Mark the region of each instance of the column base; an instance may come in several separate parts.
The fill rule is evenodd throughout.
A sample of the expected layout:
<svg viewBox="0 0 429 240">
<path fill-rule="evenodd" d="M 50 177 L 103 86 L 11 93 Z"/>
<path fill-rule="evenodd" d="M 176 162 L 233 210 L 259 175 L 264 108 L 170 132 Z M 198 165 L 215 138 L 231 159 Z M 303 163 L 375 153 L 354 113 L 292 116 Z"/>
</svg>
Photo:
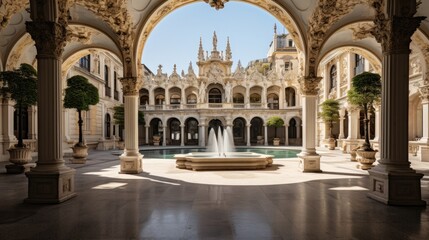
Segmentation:
<svg viewBox="0 0 429 240">
<path fill-rule="evenodd" d="M 299 166 L 299 170 L 303 172 L 314 172 L 319 173 L 323 171 L 320 168 L 320 160 L 321 156 L 317 154 L 309 155 L 305 153 L 300 153 L 297 155 L 300 159 Z"/>
<path fill-rule="evenodd" d="M 29 203 L 41 203 L 54 204 L 63 202 L 72 198 L 76 196 L 75 190 L 74 181 L 75 170 L 69 167 L 62 169 L 55 172 L 40 172 L 32 170 L 26 173 L 29 182 L 28 189 L 28 198 L 23 201 Z"/>
<path fill-rule="evenodd" d="M 420 161 L 423 162 L 429 162 L 429 146 L 425 145 L 420 145 Z"/>
<path fill-rule="evenodd" d="M 343 153 L 350 153 L 351 151 L 359 146 L 359 141 L 356 139 L 346 139 L 345 141 L 344 139 L 343 146 Z"/>
<path fill-rule="evenodd" d="M 120 172 L 118 173 L 125 174 L 137 174 L 143 172 L 142 167 L 142 162 L 143 154 L 142 156 L 139 152 L 137 156 L 125 156 L 124 154 L 120 156 Z"/>
<path fill-rule="evenodd" d="M 416 173 L 411 171 L 409 172 L 391 172 L 377 171 L 376 169 L 368 170 L 369 174 L 370 184 L 369 188 L 370 192 L 367 196 L 370 198 L 388 205 L 413 206 L 426 206 L 426 202 L 422 200 L 421 195 L 421 185 L 420 181 L 423 176 L 423 174 Z"/>
<path fill-rule="evenodd" d="M 37 165 L 34 163 L 28 163 L 26 164 L 21 165 L 13 164 L 9 164 L 5 166 L 6 170 L 8 174 L 19 174 L 30 171 L 32 167 L 33 168 Z"/>
</svg>

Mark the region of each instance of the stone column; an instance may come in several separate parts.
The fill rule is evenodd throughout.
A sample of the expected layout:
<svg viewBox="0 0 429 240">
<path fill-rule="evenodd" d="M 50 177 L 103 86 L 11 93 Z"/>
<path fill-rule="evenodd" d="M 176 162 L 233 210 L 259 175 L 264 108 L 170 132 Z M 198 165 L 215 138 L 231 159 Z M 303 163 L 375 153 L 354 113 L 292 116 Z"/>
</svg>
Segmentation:
<svg viewBox="0 0 429 240">
<path fill-rule="evenodd" d="M 28 111 L 29 121 L 29 138 L 32 139 L 37 139 L 37 106 L 31 106 Z"/>
<path fill-rule="evenodd" d="M 146 145 L 149 145 L 149 133 L 150 125 L 145 125 L 145 130 L 146 128 L 145 135 L 145 141 Z"/>
<path fill-rule="evenodd" d="M 248 146 L 252 145 L 250 143 L 250 130 L 251 124 L 249 123 L 250 124 L 246 124 L 247 136 L 246 135 L 247 142 L 247 146 Z"/>
<path fill-rule="evenodd" d="M 289 145 L 288 132 L 288 127 L 289 125 L 288 124 L 284 124 L 285 128 L 285 145 L 288 146 Z"/>
<path fill-rule="evenodd" d="M 142 160 L 143 156 L 139 153 L 138 140 L 138 118 L 139 96 L 139 89 L 141 88 L 142 82 L 135 77 L 125 77 L 119 79 L 122 84 L 122 88 L 124 96 L 124 125 L 125 135 L 124 144 L 125 142 L 124 153 L 120 157 L 120 173 L 133 174 L 142 173 Z"/>
<path fill-rule="evenodd" d="M 180 135 L 181 142 L 181 146 L 184 146 L 184 142 L 185 134 L 184 129 L 185 131 L 185 126 L 183 123 L 181 126 L 180 124 L 181 132 L 181 137 Z"/>
<path fill-rule="evenodd" d="M 266 124 L 262 125 L 264 126 L 264 145 L 267 146 L 268 146 L 268 128 Z"/>
<path fill-rule="evenodd" d="M 374 139 L 371 140 L 372 144 L 374 149 L 379 151 L 379 141 L 381 121 L 380 112 L 380 107 L 381 107 L 380 103 L 374 103 L 373 106 L 375 110 L 375 134 Z"/>
<path fill-rule="evenodd" d="M 151 106 L 154 106 L 155 104 L 154 90 L 152 89 L 148 89 L 149 95 L 149 103 L 147 103 Z"/>
<path fill-rule="evenodd" d="M 200 145 L 198 146 L 204 147 L 206 146 L 205 137 L 205 123 L 200 123 L 199 126 L 199 141 Z"/>
<path fill-rule="evenodd" d="M 302 96 L 302 104 L 303 122 L 302 126 L 303 130 L 303 143 L 302 149 L 298 156 L 300 159 L 299 167 L 302 172 L 321 172 L 320 167 L 320 155 L 316 153 L 316 126 L 317 110 L 318 86 L 319 83 L 322 78 L 320 77 L 306 77 L 299 80 Z"/>
<path fill-rule="evenodd" d="M 380 157 L 379 164 L 369 171 L 370 176 L 369 197 L 389 205 L 420 206 L 426 206 L 426 202 L 422 200 L 420 180 L 423 176 L 411 168 L 408 158 L 408 122 L 409 64 L 410 44 L 412 35 L 425 17 L 413 17 L 416 11 L 416 1 L 391 0 L 386 2 L 385 11 L 381 6 L 375 5 L 376 11 L 375 26 L 373 33 L 377 41 L 381 43 L 383 55 L 382 67 L 383 71 L 381 106 L 381 116 Z"/>
<path fill-rule="evenodd" d="M 166 131 L 167 127 L 164 123 L 162 127 L 163 129 L 163 141 L 162 146 L 166 146 L 166 138 L 167 134 Z"/>
<path fill-rule="evenodd" d="M 419 91 L 421 95 L 422 106 L 423 122 L 423 134 L 419 142 L 420 146 L 419 148 L 420 150 L 420 160 L 425 162 L 429 162 L 429 85 L 426 85 L 419 88 Z"/>
<path fill-rule="evenodd" d="M 340 118 L 339 116 L 339 132 L 340 130 L 339 134 L 338 139 L 344 139 L 344 125 L 345 115 L 345 111 L 344 109 L 340 109 L 339 114 Z"/>
<path fill-rule="evenodd" d="M 37 203 L 59 203 L 68 200 L 76 195 L 74 188 L 74 180 L 75 170 L 68 167 L 64 164 L 62 142 L 62 119 L 63 115 L 62 96 L 62 80 L 61 76 L 62 56 L 67 33 L 65 24 L 58 23 L 56 17 L 58 13 L 57 6 L 57 1 L 30 1 L 31 13 L 32 22 L 26 22 L 27 30 L 35 42 L 37 51 L 38 91 L 38 129 L 39 133 L 38 156 L 37 166 L 26 173 L 28 180 L 28 197 L 24 202 Z"/>
<path fill-rule="evenodd" d="M 348 118 L 348 136 L 346 140 L 345 139 L 346 148 L 346 152 L 349 153 L 358 146 L 359 125 L 359 108 L 356 106 L 349 104 L 347 104 Z"/>
</svg>

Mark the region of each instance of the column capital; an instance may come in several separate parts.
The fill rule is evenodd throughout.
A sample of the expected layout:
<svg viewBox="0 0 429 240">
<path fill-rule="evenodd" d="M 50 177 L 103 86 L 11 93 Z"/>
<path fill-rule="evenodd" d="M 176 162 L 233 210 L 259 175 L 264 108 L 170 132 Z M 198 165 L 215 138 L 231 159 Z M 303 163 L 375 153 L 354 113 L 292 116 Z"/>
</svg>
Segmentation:
<svg viewBox="0 0 429 240">
<path fill-rule="evenodd" d="M 349 113 L 354 112 L 359 110 L 359 106 L 350 104 L 347 104 L 346 108 Z"/>
<path fill-rule="evenodd" d="M 122 86 L 123 94 L 126 96 L 137 95 L 138 97 L 139 91 L 143 83 L 141 80 L 136 77 L 123 77 L 125 78 L 120 78 L 120 83 L 121 81 L 123 88 Z"/>
<path fill-rule="evenodd" d="M 376 112 L 379 112 L 381 107 L 381 101 L 374 101 L 373 104 L 372 104 Z"/>
<path fill-rule="evenodd" d="M 398 16 L 392 16 L 388 19 L 383 12 L 381 7 L 377 8 L 376 6 L 376 16 L 374 20 L 375 27 L 370 32 L 381 45 L 382 45 L 383 53 L 410 53 L 410 47 L 411 37 L 416 30 L 420 25 L 421 21 L 427 17 Z"/>
<path fill-rule="evenodd" d="M 43 21 L 33 21 L 29 22 L 26 22 L 26 28 L 32 38 L 35 42 L 38 57 L 42 56 L 60 58 L 63 52 L 66 43 L 67 33 L 66 26 L 55 22 Z"/>
<path fill-rule="evenodd" d="M 301 78 L 298 80 L 300 85 L 300 90 L 303 95 L 318 95 L 319 87 L 320 86 L 318 86 L 322 78 L 323 77 L 310 76 L 306 76 L 302 78 Z"/>
<path fill-rule="evenodd" d="M 420 94 L 420 97 L 422 101 L 423 104 L 428 104 L 429 102 L 429 85 L 425 85 L 420 87 L 419 88 L 418 90 Z"/>
</svg>

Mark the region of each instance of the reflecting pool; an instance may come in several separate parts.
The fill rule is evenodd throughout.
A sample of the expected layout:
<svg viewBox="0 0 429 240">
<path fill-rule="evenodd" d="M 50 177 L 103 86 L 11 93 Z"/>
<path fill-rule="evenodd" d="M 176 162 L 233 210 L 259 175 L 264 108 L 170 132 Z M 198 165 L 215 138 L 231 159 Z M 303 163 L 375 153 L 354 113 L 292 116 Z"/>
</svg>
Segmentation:
<svg viewBox="0 0 429 240">
<path fill-rule="evenodd" d="M 204 152 L 207 150 L 204 148 L 187 148 L 185 149 L 164 149 L 140 150 L 140 153 L 144 155 L 144 158 L 149 158 L 170 159 L 174 159 L 174 154 L 184 154 L 192 152 Z M 284 149 L 262 148 L 240 148 L 235 148 L 235 152 L 252 152 L 260 154 L 272 155 L 276 158 L 295 158 L 300 151 L 301 150 Z"/>
</svg>

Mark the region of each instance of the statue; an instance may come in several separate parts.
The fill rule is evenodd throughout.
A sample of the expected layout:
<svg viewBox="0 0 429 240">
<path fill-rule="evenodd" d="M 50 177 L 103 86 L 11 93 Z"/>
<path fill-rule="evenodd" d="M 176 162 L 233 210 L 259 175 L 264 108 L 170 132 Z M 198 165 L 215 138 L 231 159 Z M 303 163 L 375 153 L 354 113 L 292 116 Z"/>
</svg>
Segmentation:
<svg viewBox="0 0 429 240">
<path fill-rule="evenodd" d="M 201 103 L 205 102 L 206 89 L 205 89 L 206 87 L 204 83 L 205 82 L 201 82 L 199 89 L 199 99 L 200 99 L 199 103 Z"/>
<path fill-rule="evenodd" d="M 231 101 L 231 89 L 232 87 L 230 82 L 227 82 L 226 86 L 225 87 L 225 101 L 228 103 L 232 102 Z"/>
</svg>

